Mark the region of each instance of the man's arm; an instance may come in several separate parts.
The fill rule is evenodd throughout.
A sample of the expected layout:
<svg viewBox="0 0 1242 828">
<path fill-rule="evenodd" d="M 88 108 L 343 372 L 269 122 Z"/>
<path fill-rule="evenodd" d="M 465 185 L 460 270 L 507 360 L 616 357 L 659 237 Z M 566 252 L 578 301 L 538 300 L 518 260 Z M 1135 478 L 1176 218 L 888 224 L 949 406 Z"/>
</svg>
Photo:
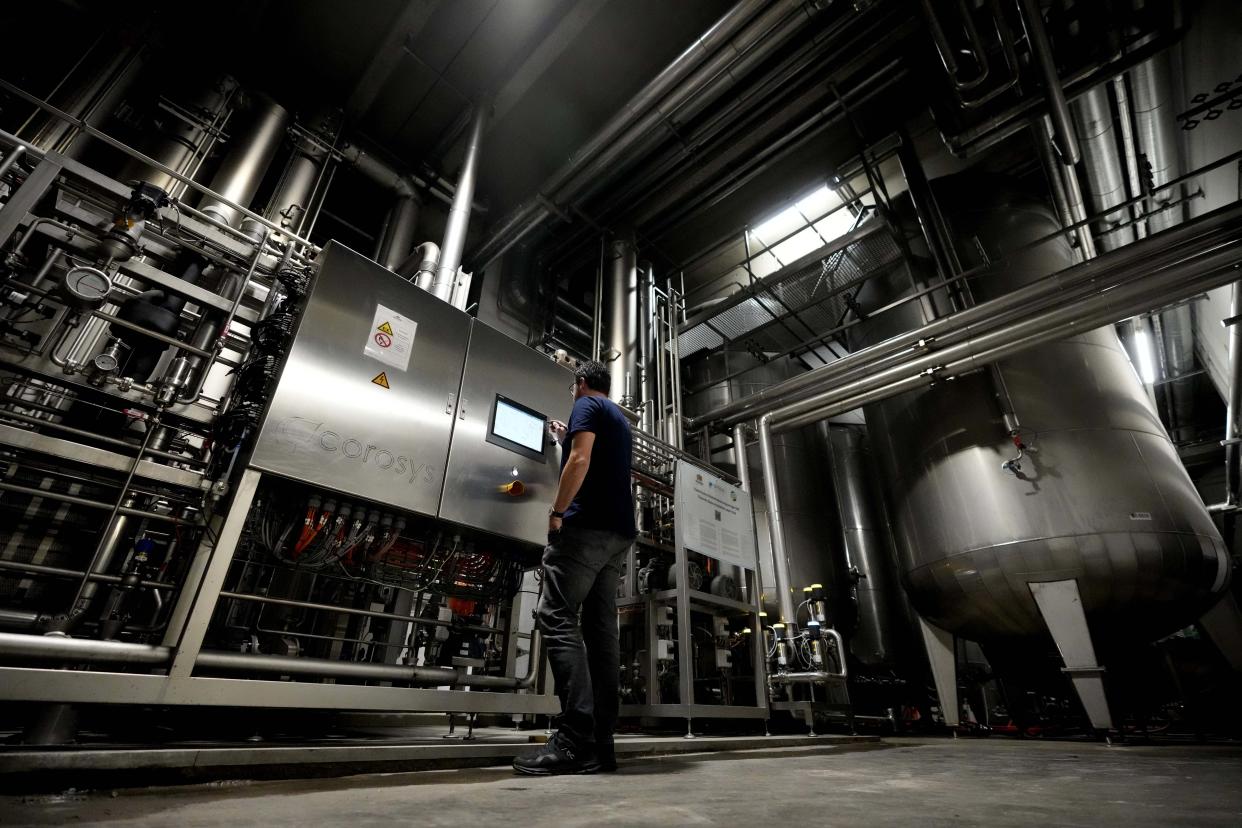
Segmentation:
<svg viewBox="0 0 1242 828">
<path fill-rule="evenodd" d="M 556 497 L 553 503 L 553 511 L 564 512 L 577 494 L 589 469 L 595 434 L 588 431 L 579 431 L 572 436 L 570 453 L 562 471 Z M 551 517 L 549 523 L 550 532 L 561 528 L 561 518 Z"/>
</svg>

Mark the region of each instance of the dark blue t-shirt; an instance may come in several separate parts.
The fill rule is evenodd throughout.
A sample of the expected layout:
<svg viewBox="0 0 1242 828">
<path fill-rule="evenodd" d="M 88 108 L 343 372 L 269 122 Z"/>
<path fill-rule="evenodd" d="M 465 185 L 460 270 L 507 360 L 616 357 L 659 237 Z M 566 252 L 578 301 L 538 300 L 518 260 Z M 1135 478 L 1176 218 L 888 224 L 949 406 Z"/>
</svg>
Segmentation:
<svg viewBox="0 0 1242 828">
<path fill-rule="evenodd" d="M 605 397 L 585 396 L 575 401 L 562 450 L 561 471 L 569 457 L 573 435 L 588 431 L 595 435 L 588 471 L 577 495 L 565 512 L 564 526 L 609 531 L 628 537 L 636 536 L 631 478 L 632 438 L 630 423 L 615 403 Z"/>
</svg>

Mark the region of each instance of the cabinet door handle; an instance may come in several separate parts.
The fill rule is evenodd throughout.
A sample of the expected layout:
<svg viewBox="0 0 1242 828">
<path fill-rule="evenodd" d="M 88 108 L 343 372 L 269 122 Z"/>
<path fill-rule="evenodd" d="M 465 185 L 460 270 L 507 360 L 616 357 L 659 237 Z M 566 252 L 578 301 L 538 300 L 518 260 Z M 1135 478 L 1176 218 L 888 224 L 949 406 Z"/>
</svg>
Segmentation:
<svg viewBox="0 0 1242 828">
<path fill-rule="evenodd" d="M 445 413 L 449 415 L 453 414 L 453 408 L 456 397 L 456 392 L 450 392 L 447 397 L 446 402 Z"/>
<path fill-rule="evenodd" d="M 461 403 L 458 409 L 458 418 L 462 420 L 466 419 L 466 412 L 468 403 L 468 399 L 463 397 L 461 400 Z"/>
</svg>

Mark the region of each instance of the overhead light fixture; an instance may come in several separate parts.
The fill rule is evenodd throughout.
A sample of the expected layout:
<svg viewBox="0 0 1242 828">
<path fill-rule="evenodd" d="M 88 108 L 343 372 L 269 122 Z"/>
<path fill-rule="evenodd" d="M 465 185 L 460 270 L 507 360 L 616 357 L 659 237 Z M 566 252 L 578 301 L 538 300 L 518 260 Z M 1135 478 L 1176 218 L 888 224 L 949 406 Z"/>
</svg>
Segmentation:
<svg viewBox="0 0 1242 828">
<path fill-rule="evenodd" d="M 1136 367 L 1141 380 L 1148 385 L 1154 384 L 1156 380 L 1154 345 L 1149 331 L 1144 327 L 1137 327 L 1134 336 L 1134 346 L 1138 363 Z"/>
</svg>

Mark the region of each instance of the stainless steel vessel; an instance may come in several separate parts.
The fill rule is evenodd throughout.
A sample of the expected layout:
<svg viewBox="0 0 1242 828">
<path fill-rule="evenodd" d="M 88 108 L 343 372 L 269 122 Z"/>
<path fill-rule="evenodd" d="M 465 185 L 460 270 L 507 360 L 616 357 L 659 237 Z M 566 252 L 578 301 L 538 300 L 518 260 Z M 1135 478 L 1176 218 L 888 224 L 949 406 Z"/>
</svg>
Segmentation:
<svg viewBox="0 0 1242 828">
<path fill-rule="evenodd" d="M 1044 635 L 1046 629 L 1029 584 L 1076 580 L 1093 639 L 1103 648 L 1113 641 L 1151 639 L 1175 630 L 1197 618 L 1225 588 L 1230 574 L 1224 545 L 1111 327 L 1091 331 L 998 363 L 1029 448 L 1016 474 L 1002 470 L 1002 463 L 1018 455 L 1005 427 L 992 379 L 983 371 L 872 405 L 866 411 L 875 451 L 891 494 L 894 524 L 906 586 L 917 611 L 941 628 L 977 640 Z M 1056 230 L 1059 226 L 1044 204 L 1000 192 L 991 183 L 959 179 L 942 180 L 938 190 L 966 268 Z M 1004 283 L 973 285 L 976 301 L 992 297 L 1072 264 L 1070 247 L 1060 238 L 1016 256 Z M 875 343 L 919 324 L 917 303 L 907 303 L 905 314 L 889 313 L 863 327 L 854 348 Z M 910 290 L 896 274 L 887 284 L 873 287 L 861 297 L 863 306 L 872 308 Z"/>
</svg>

